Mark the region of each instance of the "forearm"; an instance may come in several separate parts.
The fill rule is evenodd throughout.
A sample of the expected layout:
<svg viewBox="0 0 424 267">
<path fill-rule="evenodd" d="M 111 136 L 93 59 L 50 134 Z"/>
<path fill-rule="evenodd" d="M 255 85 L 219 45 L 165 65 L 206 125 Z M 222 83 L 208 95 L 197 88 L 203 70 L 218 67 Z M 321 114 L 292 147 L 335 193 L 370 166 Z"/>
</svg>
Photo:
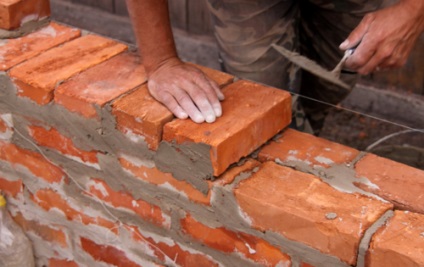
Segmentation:
<svg viewBox="0 0 424 267">
<path fill-rule="evenodd" d="M 150 73 L 158 68 L 161 64 L 169 59 L 176 58 L 177 56 L 168 13 L 168 7 L 167 0 L 126 0 L 134 31 L 137 43 L 139 48 L 143 63 L 146 69 L 147 73 Z"/>
<path fill-rule="evenodd" d="M 417 29 L 420 33 L 424 32 L 424 1 L 422 0 L 401 0 L 398 2 L 406 6 L 409 10 L 411 16 L 416 16 L 416 23 Z"/>
</svg>

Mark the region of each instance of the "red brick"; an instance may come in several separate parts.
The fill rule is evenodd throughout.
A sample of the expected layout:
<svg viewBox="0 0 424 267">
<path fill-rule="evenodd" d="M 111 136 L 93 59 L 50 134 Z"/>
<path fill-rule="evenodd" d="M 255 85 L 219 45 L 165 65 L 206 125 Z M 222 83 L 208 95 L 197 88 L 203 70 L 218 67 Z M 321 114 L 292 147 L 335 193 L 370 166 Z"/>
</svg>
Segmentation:
<svg viewBox="0 0 424 267">
<path fill-rule="evenodd" d="M 75 262 L 70 260 L 60 259 L 50 259 L 49 262 L 49 267 L 79 267 L 79 265 Z"/>
<path fill-rule="evenodd" d="M 66 234 L 62 231 L 39 223 L 36 221 L 31 220 L 27 220 L 21 213 L 17 213 L 13 218 L 21 227 L 25 233 L 29 231 L 34 233 L 43 239 L 49 242 L 53 242 L 58 245 L 64 248 L 68 247 L 67 238 Z"/>
<path fill-rule="evenodd" d="M 0 0 L 0 28 L 8 30 L 20 27 L 24 22 L 32 20 L 37 20 L 41 18 L 46 17 L 50 15 L 50 9 L 49 0 Z"/>
<path fill-rule="evenodd" d="M 113 232 L 117 234 L 117 227 L 114 223 L 100 217 L 92 217 L 85 214 L 79 211 L 74 208 L 64 199 L 57 193 L 52 190 L 48 189 L 38 190 L 32 197 L 32 200 L 38 204 L 39 206 L 48 211 L 52 209 L 59 209 L 65 215 L 68 220 L 78 221 L 86 225 L 93 224 L 101 226 L 107 228 Z"/>
<path fill-rule="evenodd" d="M 371 267 L 382 266 L 386 267 L 409 266 L 424 266 L 424 215 L 410 212 L 396 211 L 393 217 L 389 220 L 386 225 L 379 229 L 373 237 L 366 258 L 367 266 Z"/>
<path fill-rule="evenodd" d="M 147 85 L 144 85 L 133 92 L 121 98 L 113 103 L 113 114 L 116 118 L 117 128 L 124 133 L 131 135 L 132 134 L 141 135 L 151 150 L 156 150 L 161 139 L 162 135 L 162 130 L 165 124 L 166 123 L 172 120 L 173 116 L 171 112 L 165 107 L 154 99 L 148 92 Z"/>
<path fill-rule="evenodd" d="M 29 126 L 29 132 L 31 136 L 35 141 L 39 145 L 47 147 L 52 148 L 67 156 L 74 157 L 80 159 L 84 163 L 91 165 L 98 165 L 97 152 L 92 150 L 88 151 L 83 150 L 76 147 L 71 139 L 61 134 L 60 132 L 53 128 L 51 128 L 48 130 L 42 127 L 36 126 Z"/>
<path fill-rule="evenodd" d="M 180 144 L 187 142 L 202 143 L 206 144 L 210 146 L 210 157 L 213 168 L 213 176 L 221 175 L 229 165 L 236 162 L 241 158 L 248 155 L 271 138 L 290 123 L 291 117 L 291 102 L 289 93 L 282 90 L 272 88 L 246 81 L 237 81 L 224 88 L 223 92 L 226 98 L 222 103 L 223 112 L 223 116 L 219 118 L 213 123 L 196 124 L 190 120 L 175 120 L 165 125 L 164 130 L 164 140 L 170 142 L 176 142 Z"/>
<path fill-rule="evenodd" d="M 58 183 L 62 181 L 66 176 L 64 172 L 60 168 L 53 164 L 42 156 L 41 154 L 31 151 L 20 148 L 15 145 L 6 143 L 0 142 L 0 159 L 7 161 L 14 166 L 18 165 L 27 168 L 33 175 L 46 181 L 52 183 Z"/>
<path fill-rule="evenodd" d="M 291 129 L 287 129 L 277 140 L 271 142 L 262 149 L 259 154 L 259 160 L 261 161 L 274 160 L 272 161 L 279 160 L 286 163 L 291 162 L 301 162 L 313 167 L 319 166 L 327 168 L 332 165 L 350 163 L 359 153 L 359 151 L 333 142 Z"/>
<path fill-rule="evenodd" d="M 27 97 L 38 103 L 43 105 L 49 103 L 53 98 L 53 92 L 57 84 L 64 81 L 72 76 L 104 61 L 124 51 L 127 47 L 110 39 L 108 39 L 95 35 L 86 35 L 66 43 L 62 46 L 54 48 L 11 69 L 9 74 L 18 88 L 18 95 Z"/>
<path fill-rule="evenodd" d="M 89 239 L 81 237 L 80 242 L 81 240 L 81 247 L 96 260 L 99 261 L 121 267 L 139 267 L 141 266 L 128 259 L 124 251 L 118 249 L 114 247 L 105 245 L 100 245 Z"/>
<path fill-rule="evenodd" d="M 133 54 L 127 53 L 123 53 L 73 77 L 66 82 L 60 85 L 55 91 L 55 102 L 61 104 L 71 111 L 79 113 L 87 117 L 97 117 L 95 106 L 103 107 L 108 102 L 136 87 L 140 85 L 146 81 L 146 76 L 144 68 L 140 63 L 140 59 Z"/>
<path fill-rule="evenodd" d="M 181 226 L 184 232 L 190 235 L 200 242 L 208 246 L 226 253 L 235 253 L 244 255 L 247 258 L 261 264 L 261 266 L 290 266 L 291 262 L 290 257 L 283 253 L 278 249 L 262 239 L 240 232 L 233 232 L 226 229 L 224 227 L 214 228 L 209 227 L 197 221 L 190 216 L 188 216 L 181 220 Z"/>
<path fill-rule="evenodd" d="M 7 193 L 14 197 L 23 191 L 23 187 L 22 186 L 23 184 L 21 179 L 14 181 L 10 181 L 6 179 L 0 177 L 0 191 L 6 192 Z"/>
<path fill-rule="evenodd" d="M 154 167 L 148 167 L 141 165 L 136 165 L 123 158 L 119 158 L 120 162 L 124 169 L 130 172 L 138 178 L 144 181 L 160 186 L 170 185 L 177 192 L 194 202 L 206 205 L 210 205 L 211 195 L 211 191 L 209 191 L 207 195 L 205 195 L 190 184 L 186 182 L 175 179 L 171 174 L 162 172 Z M 213 182 L 209 182 L 209 188 L 220 184 L 221 186 L 232 183 L 236 176 L 245 171 L 251 170 L 260 165 L 257 161 L 250 159 L 240 166 L 236 166 L 230 169 Z"/>
<path fill-rule="evenodd" d="M 122 192 L 118 192 L 111 189 L 104 181 L 97 179 L 92 179 L 89 188 L 89 192 L 94 195 L 101 200 L 112 205 L 117 208 L 119 207 L 131 210 L 137 214 L 143 219 L 150 222 L 163 227 L 170 228 L 170 218 L 166 216 L 158 206 L 149 203 L 140 199 L 135 199 L 128 193 Z"/>
<path fill-rule="evenodd" d="M 68 27 L 52 22 L 49 25 L 39 30 L 19 38 L 7 40 L 3 40 L 4 44 L 0 46 L 0 57 L 1 61 L 0 66 L 0 71 L 5 71 L 25 61 L 38 55 L 47 50 L 80 36 L 80 30 Z"/>
<path fill-rule="evenodd" d="M 234 78 L 234 76 L 229 74 L 203 66 L 191 63 L 189 63 L 189 64 L 194 66 L 199 69 L 203 72 L 211 79 L 217 83 L 220 87 L 222 87 L 229 84 L 233 82 Z"/>
<path fill-rule="evenodd" d="M 372 154 L 368 154 L 357 163 L 355 167 L 357 177 L 365 177 L 375 186 L 369 186 L 362 184 L 358 184 L 358 186 L 365 190 L 376 194 L 387 200 L 391 201 L 396 207 L 413 211 L 424 213 L 424 171 L 387 159 Z"/>
<path fill-rule="evenodd" d="M 249 218 L 253 227 L 261 231 L 273 231 L 292 240 L 306 244 L 323 252 L 337 257 L 349 264 L 355 264 L 359 243 L 365 231 L 383 214 L 393 206 L 359 194 L 351 194 L 340 192 L 323 182 L 318 178 L 312 175 L 281 166 L 273 162 L 269 161 L 262 164 L 262 168 L 248 179 L 242 181 L 234 191 L 237 200 L 244 214 Z"/>
<path fill-rule="evenodd" d="M 207 267 L 214 266 L 218 267 L 219 265 L 207 256 L 199 253 L 196 253 L 193 249 L 187 250 L 180 246 L 180 245 L 169 239 L 167 242 L 163 242 L 157 241 L 150 237 L 143 236 L 136 227 L 127 227 L 133 234 L 133 239 L 144 244 L 146 244 L 153 250 L 156 257 L 162 261 L 163 261 L 167 258 L 172 261 L 178 266 L 191 267 L 196 267 L 203 266 Z"/>
</svg>

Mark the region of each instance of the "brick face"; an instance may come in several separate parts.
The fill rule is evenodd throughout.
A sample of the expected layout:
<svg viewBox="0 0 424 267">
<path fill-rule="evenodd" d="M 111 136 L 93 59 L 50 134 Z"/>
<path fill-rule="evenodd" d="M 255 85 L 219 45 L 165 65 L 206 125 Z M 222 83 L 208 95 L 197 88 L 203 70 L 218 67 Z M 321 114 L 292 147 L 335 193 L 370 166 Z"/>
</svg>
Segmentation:
<svg viewBox="0 0 424 267">
<path fill-rule="evenodd" d="M 49 0 L 2 0 L 0 3 L 0 29 L 11 30 L 19 27 L 28 20 L 37 20 L 41 18 L 46 17 L 50 15 L 50 9 Z"/>
<path fill-rule="evenodd" d="M 71 41 L 59 47 L 54 48 L 11 69 L 10 75 L 18 88 L 18 95 L 30 98 L 37 103 L 43 105 L 49 103 L 53 98 L 53 92 L 57 84 L 84 70 L 102 62 L 124 51 L 127 47 L 112 40 L 94 35 L 87 35 Z"/>
<path fill-rule="evenodd" d="M 287 129 L 277 140 L 271 142 L 262 149 L 259 154 L 259 160 L 263 161 L 270 160 L 279 160 L 284 163 L 288 163 L 292 162 L 297 163 L 301 162 L 312 167 L 317 167 L 317 166 L 326 168 L 332 165 L 343 164 L 350 163 L 359 153 L 359 151 L 333 142 L 291 129 Z"/>
<path fill-rule="evenodd" d="M 216 122 L 211 124 L 205 123 L 199 125 L 189 120 L 175 120 L 165 125 L 164 130 L 164 140 L 170 142 L 175 142 L 179 144 L 186 142 L 203 143 L 211 146 L 210 156 L 215 176 L 222 174 L 229 165 L 238 161 L 240 158 L 249 154 L 289 124 L 291 119 L 290 96 L 288 93 L 281 90 L 274 90 L 271 88 L 245 81 L 238 81 L 222 89 L 226 99 L 223 103 L 222 101 L 223 116 L 218 118 Z M 263 105 L 266 101 L 270 105 Z"/>
<path fill-rule="evenodd" d="M 81 32 L 77 29 L 68 27 L 52 22 L 48 26 L 44 27 L 39 30 L 25 36 L 19 38 L 7 40 L 5 44 L 0 46 L 0 53 L 2 59 L 0 63 L 0 71 L 5 71 L 17 65 L 50 49 L 63 43 L 76 38 L 80 36 Z"/>
<path fill-rule="evenodd" d="M 397 207 L 421 213 L 424 213 L 424 171 L 413 168 L 403 164 L 370 154 L 368 154 L 357 163 L 355 167 L 357 177 L 364 177 L 370 180 L 370 182 L 376 186 L 370 187 L 360 184 L 358 186 L 366 190 L 374 193 L 392 202 Z"/>
<path fill-rule="evenodd" d="M 23 188 L 23 183 L 21 179 L 14 181 L 10 181 L 6 179 L 0 177 L 0 190 L 14 197 L 19 193 L 21 193 Z"/>
<path fill-rule="evenodd" d="M 140 59 L 133 54 L 129 53 L 123 53 L 113 58 L 93 67 L 82 73 L 73 77 L 69 80 L 58 87 L 55 92 L 55 102 L 61 104 L 71 111 L 79 113 L 89 118 L 97 116 L 95 105 L 102 107 L 110 101 L 140 85 L 146 81 L 146 76 L 144 68 L 140 63 Z"/>
<path fill-rule="evenodd" d="M 383 266 L 387 267 L 396 266 L 424 266 L 424 215 L 410 212 L 396 211 L 393 217 L 389 220 L 387 224 L 382 227 L 374 236 L 370 245 L 367 256 L 367 266 L 373 267 L 378 266 Z"/>
<path fill-rule="evenodd" d="M 357 251 L 360 240 L 365 230 L 386 211 L 391 208 L 391 205 L 361 195 L 343 193 L 338 191 L 311 175 L 280 166 L 272 162 L 262 163 L 261 169 L 250 178 L 241 182 L 234 192 L 237 200 L 242 210 L 250 219 L 253 227 L 262 231 L 274 231 L 290 239 L 306 244 L 327 254 L 335 255 L 343 261 L 349 264 L 355 264 Z"/>
</svg>

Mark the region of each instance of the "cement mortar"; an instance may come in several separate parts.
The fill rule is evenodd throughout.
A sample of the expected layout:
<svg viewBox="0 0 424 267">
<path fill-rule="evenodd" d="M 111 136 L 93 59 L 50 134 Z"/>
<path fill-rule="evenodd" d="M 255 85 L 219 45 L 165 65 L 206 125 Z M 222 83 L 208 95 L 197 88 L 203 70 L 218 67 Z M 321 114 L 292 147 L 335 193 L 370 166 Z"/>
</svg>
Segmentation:
<svg viewBox="0 0 424 267">
<path fill-rule="evenodd" d="M 162 141 L 160 144 L 154 159 L 155 163 L 159 170 L 173 174 L 173 176 L 179 180 L 186 181 L 190 183 L 205 195 L 208 193 L 209 189 L 207 182 L 204 180 L 213 179 L 213 169 L 210 157 L 210 152 L 211 148 L 209 145 L 201 143 L 190 143 L 178 144 Z"/>
<path fill-rule="evenodd" d="M 24 23 L 21 27 L 16 30 L 11 30 L 11 31 L 0 29 L 0 39 L 7 39 L 18 38 L 28 34 L 41 28 L 49 24 L 50 20 L 51 19 L 45 18 L 40 20 L 36 21 L 35 20 Z"/>
</svg>

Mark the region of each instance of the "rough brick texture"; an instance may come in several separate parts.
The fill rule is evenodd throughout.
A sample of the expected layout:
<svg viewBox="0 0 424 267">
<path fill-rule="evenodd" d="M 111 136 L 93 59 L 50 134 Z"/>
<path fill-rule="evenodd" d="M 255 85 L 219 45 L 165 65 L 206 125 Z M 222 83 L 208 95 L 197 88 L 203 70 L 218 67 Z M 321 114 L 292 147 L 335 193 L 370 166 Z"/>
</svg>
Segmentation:
<svg viewBox="0 0 424 267">
<path fill-rule="evenodd" d="M 37 266 L 75 267 L 80 266 L 299 266 L 354 266 L 364 261 L 369 266 L 423 266 L 424 172 L 404 165 L 290 129 L 285 129 L 291 118 L 290 95 L 285 91 L 242 80 L 234 81 L 234 76 L 200 66 L 196 66 L 221 87 L 226 97 L 222 103 L 223 115 L 214 123 L 195 124 L 189 120 L 180 120 L 149 95 L 144 69 L 136 55 L 126 51 L 126 45 L 91 33 L 81 37 L 81 30 L 51 22 L 45 27 L 15 39 L 0 40 L 0 189 L 8 201 L 8 210 L 33 243 Z M 32 1 L 0 1 L 0 4 Z"/>
<path fill-rule="evenodd" d="M 46 17 L 50 15 L 50 9 L 49 0 L 0 0 L 0 29 L 11 30 L 19 27 L 23 24 L 27 22 L 37 20 Z"/>
</svg>

